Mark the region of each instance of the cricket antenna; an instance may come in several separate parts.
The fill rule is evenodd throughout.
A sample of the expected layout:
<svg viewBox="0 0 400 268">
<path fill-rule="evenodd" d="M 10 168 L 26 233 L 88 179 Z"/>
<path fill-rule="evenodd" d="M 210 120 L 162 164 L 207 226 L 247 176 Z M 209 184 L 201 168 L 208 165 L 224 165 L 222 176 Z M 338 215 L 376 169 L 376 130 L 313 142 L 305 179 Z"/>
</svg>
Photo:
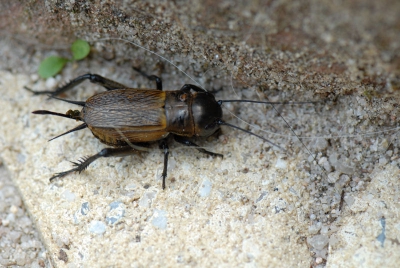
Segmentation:
<svg viewBox="0 0 400 268">
<path fill-rule="evenodd" d="M 272 105 L 279 104 L 299 105 L 306 104 L 314 104 L 319 102 L 308 101 L 302 102 L 287 102 L 289 101 L 281 102 L 268 102 L 264 101 L 248 100 L 217 100 L 218 104 L 221 105 L 224 103 L 235 102 L 247 103 L 268 104 Z M 225 122 L 221 119 L 218 119 L 215 124 L 228 126 L 242 131 L 248 134 L 252 135 L 261 139 L 276 147 L 285 152 L 286 152 L 286 150 L 280 146 L 265 138 L 252 132 L 239 127 Z"/>
<path fill-rule="evenodd" d="M 308 101 L 302 102 L 291 102 L 287 101 L 281 102 L 268 102 L 264 101 L 246 100 L 220 100 L 217 102 L 221 105 L 222 103 L 235 102 L 250 103 L 267 104 L 275 105 L 276 104 L 296 105 L 308 104 L 312 104 L 319 103 L 319 102 Z"/>
<path fill-rule="evenodd" d="M 254 136 L 265 141 L 274 146 L 285 152 L 287 151 L 282 147 L 261 136 L 256 134 L 252 132 L 239 127 L 231 124 L 227 123 L 220 119 L 219 118 L 216 122 L 216 124 L 221 125 L 223 125 L 237 129 L 246 133 Z"/>
</svg>

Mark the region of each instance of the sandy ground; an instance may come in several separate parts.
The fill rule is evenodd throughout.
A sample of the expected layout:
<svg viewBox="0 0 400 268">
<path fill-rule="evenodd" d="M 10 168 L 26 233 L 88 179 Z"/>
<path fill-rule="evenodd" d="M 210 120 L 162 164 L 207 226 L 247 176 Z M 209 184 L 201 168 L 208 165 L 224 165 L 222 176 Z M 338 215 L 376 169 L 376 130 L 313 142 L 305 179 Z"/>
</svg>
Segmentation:
<svg viewBox="0 0 400 268">
<path fill-rule="evenodd" d="M 103 51 L 97 50 L 85 61 L 69 64 L 55 79 L 41 80 L 35 73 L 35 68 L 44 56 L 61 50 L 26 50 L 9 37 L 1 39 L 0 104 L 2 108 L 0 135 L 0 158 L 3 165 L 0 174 L 0 246 L 0 265 L 17 265 L 31 267 L 167 266 L 332 267 L 395 267 L 400 262 L 399 147 L 397 136 L 397 91 L 399 82 L 396 52 L 400 46 L 393 17 L 398 6 L 348 6 L 330 2 L 323 5 L 311 5 L 308 13 L 299 8 L 299 17 L 290 20 L 302 22 L 301 28 L 290 28 L 279 33 L 267 32 L 270 39 L 264 40 L 260 34 L 267 29 L 275 29 L 275 22 L 285 23 L 260 12 L 254 17 L 252 31 L 240 26 L 241 20 L 229 22 L 229 27 L 219 30 L 230 17 L 220 16 L 218 21 L 198 20 L 204 26 L 192 29 L 188 25 L 197 23 L 180 16 L 183 29 L 195 33 L 208 29 L 207 35 L 216 38 L 189 46 L 191 56 L 170 58 L 207 89 L 223 89 L 215 94 L 217 99 L 242 99 L 284 101 L 318 101 L 312 104 L 284 105 L 224 104 L 224 119 L 228 122 L 255 132 L 283 147 L 284 151 L 245 133 L 223 126 L 221 136 L 195 141 L 207 149 L 224 155 L 223 159 L 209 157 L 172 141 L 166 190 L 162 190 L 160 176 L 163 166 L 163 155 L 155 144 L 149 151 L 122 158 L 99 159 L 80 174 L 72 174 L 50 184 L 48 180 L 53 174 L 71 168 L 71 161 L 96 153 L 105 147 L 87 129 L 47 142 L 52 138 L 76 126 L 77 122 L 57 117 L 33 115 L 32 110 L 45 109 L 63 113 L 76 106 L 42 96 L 32 96 L 23 86 L 39 90 L 51 89 L 83 73 L 91 72 L 100 74 L 132 87 L 151 87 L 155 86 L 130 68 L 139 63 L 144 70 L 162 76 L 165 89 L 179 89 L 183 83 L 195 83 L 171 65 L 142 50 L 121 60 L 121 46 L 132 49 L 127 43 L 115 41 L 120 53 L 112 60 L 105 60 Z M 61 97 L 83 101 L 102 89 L 87 82 Z M 180 43 L 174 24 L 170 36 L 158 45 L 178 49 Z M 286 14 L 297 9 L 284 3 L 273 8 Z M 157 31 L 166 30 L 161 22 L 159 28 L 153 27 L 142 35 L 157 36 Z M 239 14 L 247 18 L 254 10 L 245 10 Z M 205 49 L 215 45 L 219 50 Z M 167 11 L 158 16 L 170 16 Z M 233 12 L 241 12 L 240 5 Z M 92 46 L 99 49 L 99 41 Z"/>
<path fill-rule="evenodd" d="M 144 265 L 148 264 L 173 266 L 178 264 L 205 265 L 225 264 L 238 266 L 244 263 L 277 266 L 281 263 L 291 267 L 327 260 L 330 267 L 365 265 L 369 267 L 376 265 L 394 266 L 400 256 L 386 252 L 397 252 L 399 231 L 398 218 L 397 158 L 377 164 L 369 174 L 369 184 L 361 179 L 357 185 L 345 173 L 358 172 L 351 162 L 342 163 L 349 150 L 356 150 L 364 160 L 374 154 L 379 159 L 386 159 L 382 142 L 388 143 L 386 132 L 370 139 L 378 145 L 370 144 L 369 149 L 357 150 L 358 146 L 354 139 L 342 138 L 350 143 L 340 142 L 353 147 L 339 147 L 335 157 L 319 161 L 319 167 L 310 156 L 300 150 L 295 154 L 285 153 L 256 138 L 249 138 L 246 134 L 224 128 L 222 136 L 203 143 L 208 149 L 225 154 L 224 159 L 205 157 L 196 151 L 172 144 L 167 189 L 161 190 L 162 155 L 155 145 L 150 152 L 123 158 L 97 160 L 82 174 L 74 174 L 53 183 L 48 182 L 49 177 L 56 172 L 68 169 L 73 161 L 101 150 L 104 146 L 91 136 L 90 131 L 81 131 L 47 143 L 48 139 L 72 127 L 73 123 L 53 117 L 33 116 L 29 111 L 47 108 L 62 111 L 70 109 L 71 105 L 39 97 L 32 97 L 22 86 L 32 84 L 30 77 L 2 72 L 2 86 L 14 87 L 3 95 L 1 105 L 8 118 L 3 120 L 2 156 L 4 163 L 17 185 L 47 247 L 47 254 L 39 253 L 42 248 L 35 244 L 38 259 L 33 258 L 32 262 L 53 262 L 56 266 L 73 265 L 96 266 L 100 264 L 122 266 L 127 264 Z M 286 111 L 284 117 L 295 117 L 306 126 L 308 108 L 302 107 Z M 254 107 L 246 107 L 237 112 L 257 117 Z M 11 216 L 19 211 L 20 205 L 4 206 Z M 333 172 L 318 170 L 323 165 L 337 166 Z M 328 146 L 326 142 L 319 141 L 313 145 L 322 147 Z M 301 149 L 302 145 L 297 140 L 292 147 Z M 39 88 L 47 86 L 42 82 L 36 82 Z M 321 184 L 326 188 L 321 196 Z M 19 254 L 9 260 L 19 260 Z M 344 116 L 339 110 L 336 116 Z M 15 229 L 20 230 L 18 222 Z"/>
</svg>

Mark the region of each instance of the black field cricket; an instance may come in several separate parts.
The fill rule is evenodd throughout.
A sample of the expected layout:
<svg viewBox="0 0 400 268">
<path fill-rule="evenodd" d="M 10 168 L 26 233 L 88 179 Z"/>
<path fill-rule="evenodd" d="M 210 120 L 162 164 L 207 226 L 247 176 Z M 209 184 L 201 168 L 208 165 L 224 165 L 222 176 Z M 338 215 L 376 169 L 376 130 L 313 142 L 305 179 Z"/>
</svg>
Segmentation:
<svg viewBox="0 0 400 268">
<path fill-rule="evenodd" d="M 73 119 L 84 123 L 52 139 L 56 138 L 81 129 L 89 128 L 95 137 L 111 148 L 105 148 L 98 153 L 73 162 L 74 168 L 54 175 L 50 181 L 76 171 L 80 173 L 88 167 L 92 162 L 101 157 L 110 157 L 131 155 L 137 151 L 147 151 L 149 143 L 157 142 L 164 155 L 164 165 L 162 175 L 162 188 L 165 189 L 165 183 L 167 172 L 169 149 L 168 144 L 168 137 L 173 136 L 174 140 L 184 145 L 193 147 L 205 154 L 215 157 L 222 157 L 224 155 L 205 150 L 189 139 L 195 137 L 207 137 L 219 131 L 221 125 L 232 127 L 259 138 L 284 151 L 284 149 L 263 137 L 234 125 L 229 124 L 223 120 L 222 104 L 228 102 L 249 102 L 263 104 L 295 104 L 291 102 L 268 102 L 249 100 L 216 100 L 213 94 L 195 85 L 185 84 L 180 90 L 168 91 L 163 91 L 162 81 L 158 76 L 148 75 L 138 69 L 134 68 L 138 72 L 156 83 L 156 89 L 143 89 L 131 88 L 96 74 L 85 74 L 74 79 L 65 85 L 52 91 L 34 91 L 28 88 L 27 89 L 35 94 L 48 94 L 50 97 L 83 107 L 79 110 L 69 110 L 65 114 L 44 110 L 36 110 L 33 114 L 52 115 Z M 93 95 L 84 102 L 61 99 L 54 97 L 73 88 L 85 80 L 98 84 L 104 87 L 107 91 Z"/>
</svg>

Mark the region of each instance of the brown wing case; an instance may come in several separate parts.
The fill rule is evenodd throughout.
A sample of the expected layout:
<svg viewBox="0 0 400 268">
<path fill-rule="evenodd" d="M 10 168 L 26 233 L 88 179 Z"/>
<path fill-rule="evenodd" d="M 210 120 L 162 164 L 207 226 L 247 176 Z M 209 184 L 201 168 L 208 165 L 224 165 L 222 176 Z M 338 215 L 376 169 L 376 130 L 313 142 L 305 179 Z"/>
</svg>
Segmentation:
<svg viewBox="0 0 400 268">
<path fill-rule="evenodd" d="M 157 140 L 167 136 L 165 110 L 164 111 L 166 93 L 159 90 L 126 89 L 122 90 L 114 90 L 100 93 L 93 96 L 88 99 L 82 111 L 82 116 L 83 120 L 89 127 L 95 136 L 108 145 L 123 146 L 128 142 L 144 142 Z"/>
</svg>

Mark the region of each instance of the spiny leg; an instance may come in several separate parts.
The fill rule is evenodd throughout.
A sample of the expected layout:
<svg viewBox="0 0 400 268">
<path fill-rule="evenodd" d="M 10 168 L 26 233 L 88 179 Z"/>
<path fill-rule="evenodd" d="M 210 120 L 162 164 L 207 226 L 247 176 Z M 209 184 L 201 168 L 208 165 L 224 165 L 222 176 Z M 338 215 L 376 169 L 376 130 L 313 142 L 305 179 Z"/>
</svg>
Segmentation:
<svg viewBox="0 0 400 268">
<path fill-rule="evenodd" d="M 162 91 L 163 90 L 162 87 L 162 82 L 161 78 L 160 78 L 157 76 L 153 75 L 149 75 L 146 73 L 142 71 L 139 68 L 133 67 L 132 68 L 139 73 L 144 76 L 148 79 L 152 81 L 155 81 L 156 83 L 156 85 L 157 89 Z"/>
<path fill-rule="evenodd" d="M 164 157 L 164 165 L 162 175 L 163 182 L 162 180 L 162 187 L 164 191 L 165 187 L 165 182 L 167 174 L 168 160 L 169 152 L 169 148 L 167 143 L 167 139 L 162 139 L 159 144 L 159 147 L 162 151 L 163 149 Z"/>
<path fill-rule="evenodd" d="M 63 172 L 57 173 L 52 177 L 50 178 L 50 182 L 57 178 L 60 178 L 65 176 L 71 173 L 76 171 L 80 173 L 87 168 L 90 164 L 96 160 L 101 157 L 107 157 L 124 156 L 134 154 L 136 151 L 131 148 L 132 147 L 127 146 L 126 147 L 116 148 L 105 148 L 103 149 L 98 153 L 94 155 L 88 157 L 84 157 L 79 160 L 76 162 L 71 162 L 74 164 L 75 168 L 68 170 Z"/>
<path fill-rule="evenodd" d="M 31 89 L 27 87 L 23 87 L 36 95 L 44 94 L 48 94 L 51 96 L 55 96 L 67 91 L 75 87 L 81 83 L 86 80 L 88 80 L 92 83 L 98 84 L 102 86 L 108 90 L 122 89 L 127 88 L 125 85 L 119 83 L 101 76 L 96 74 L 90 74 L 90 73 L 75 78 L 65 85 L 57 88 L 58 89 L 53 90 L 37 91 Z"/>
<path fill-rule="evenodd" d="M 197 150 L 203 153 L 210 155 L 214 157 L 223 157 L 223 155 L 221 154 L 216 153 L 208 151 L 203 148 L 199 148 L 199 146 L 186 138 L 186 137 L 175 135 L 174 136 L 175 141 L 176 141 L 187 146 L 194 147 L 196 147 Z"/>
</svg>

